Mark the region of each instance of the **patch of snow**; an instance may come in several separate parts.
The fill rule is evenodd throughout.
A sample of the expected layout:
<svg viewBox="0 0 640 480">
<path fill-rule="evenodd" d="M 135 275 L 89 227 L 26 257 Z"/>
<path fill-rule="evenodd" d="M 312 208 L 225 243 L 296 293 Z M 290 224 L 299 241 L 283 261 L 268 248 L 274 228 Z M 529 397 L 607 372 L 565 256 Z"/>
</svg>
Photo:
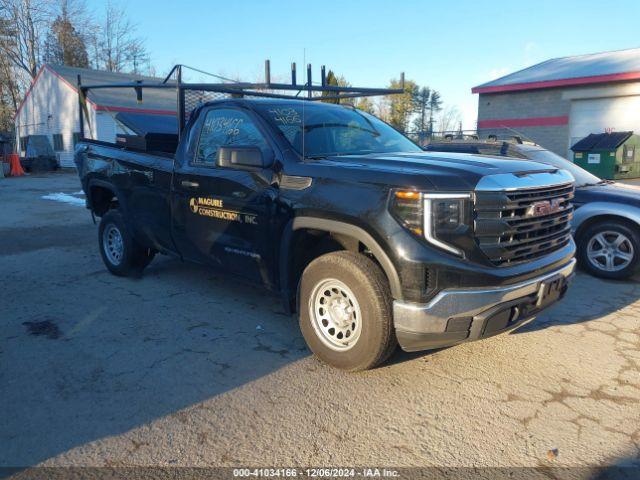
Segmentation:
<svg viewBox="0 0 640 480">
<path fill-rule="evenodd" d="M 56 201 L 72 205 L 85 207 L 85 200 L 69 194 L 59 192 L 57 193 L 52 193 L 45 195 L 41 197 L 43 199 Z"/>
</svg>

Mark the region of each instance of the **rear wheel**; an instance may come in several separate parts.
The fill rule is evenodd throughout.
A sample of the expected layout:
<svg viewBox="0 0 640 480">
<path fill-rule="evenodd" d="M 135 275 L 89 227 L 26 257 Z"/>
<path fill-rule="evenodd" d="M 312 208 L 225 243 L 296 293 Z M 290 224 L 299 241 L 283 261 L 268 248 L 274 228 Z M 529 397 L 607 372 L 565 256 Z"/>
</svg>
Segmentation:
<svg viewBox="0 0 640 480">
<path fill-rule="evenodd" d="M 307 343 L 316 356 L 334 367 L 352 371 L 363 370 L 375 367 L 387 359 L 397 345 L 392 323 L 391 295 L 386 277 L 378 265 L 363 255 L 345 251 L 341 251 L 323 255 L 312 261 L 303 272 L 299 288 L 300 328 Z"/>
<path fill-rule="evenodd" d="M 153 250 L 142 247 L 135 241 L 128 230 L 120 212 L 117 210 L 110 210 L 102 217 L 99 228 L 99 243 L 101 256 L 105 264 L 111 273 L 120 276 L 130 276 L 139 274 L 151 261 L 156 253 Z"/>
<path fill-rule="evenodd" d="M 630 227 L 624 223 L 613 220 L 608 220 L 589 226 L 580 236 L 578 243 L 578 258 L 582 267 L 591 274 L 599 277 L 611 279 L 625 279 L 634 274 L 637 269 L 640 257 L 640 236 L 637 230 Z"/>
</svg>

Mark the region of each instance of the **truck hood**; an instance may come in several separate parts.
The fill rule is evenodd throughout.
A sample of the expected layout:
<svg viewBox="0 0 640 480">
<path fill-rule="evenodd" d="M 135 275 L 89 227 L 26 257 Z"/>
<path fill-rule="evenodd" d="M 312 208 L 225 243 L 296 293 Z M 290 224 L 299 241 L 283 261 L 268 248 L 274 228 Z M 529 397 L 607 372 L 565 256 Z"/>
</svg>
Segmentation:
<svg viewBox="0 0 640 480">
<path fill-rule="evenodd" d="M 508 174 L 522 174 L 538 172 L 550 172 L 558 169 L 551 166 L 526 160 L 522 160 L 504 157 L 491 157 L 480 155 L 443 152 L 413 152 L 411 153 L 380 153 L 361 155 L 329 156 L 325 159 L 316 161 L 320 165 L 383 172 L 387 172 L 391 176 L 385 177 L 389 184 L 406 185 L 407 177 L 415 178 L 419 177 L 428 181 L 430 188 L 441 190 L 461 191 L 474 189 L 479 180 L 487 175 Z M 414 186 L 426 186 L 424 180 L 421 185 Z"/>
</svg>

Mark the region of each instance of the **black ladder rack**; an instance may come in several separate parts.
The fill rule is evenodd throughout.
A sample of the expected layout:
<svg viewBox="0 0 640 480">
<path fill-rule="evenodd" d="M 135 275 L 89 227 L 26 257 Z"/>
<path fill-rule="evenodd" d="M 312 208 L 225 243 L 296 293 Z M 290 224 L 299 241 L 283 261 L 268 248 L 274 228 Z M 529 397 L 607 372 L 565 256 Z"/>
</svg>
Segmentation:
<svg viewBox="0 0 640 480">
<path fill-rule="evenodd" d="M 236 82 L 230 83 L 188 83 L 182 81 L 183 68 L 191 68 L 181 64 L 175 65 L 163 81 L 159 82 L 151 82 L 137 81 L 133 82 L 89 85 L 82 84 L 81 75 L 77 77 L 79 104 L 80 137 L 84 140 L 84 116 L 87 112 L 86 98 L 89 91 L 101 89 L 126 89 L 130 88 L 135 91 L 138 102 L 142 102 L 143 89 L 175 89 L 177 98 L 178 134 L 181 138 L 185 123 L 185 92 L 192 91 L 199 91 L 226 94 L 240 98 L 245 96 L 284 99 L 315 101 L 326 100 L 336 100 L 363 97 L 387 95 L 404 93 L 404 72 L 400 76 L 400 88 L 395 89 L 381 88 L 368 88 L 328 85 L 326 81 L 326 66 L 321 66 L 321 78 L 320 85 L 313 85 L 311 64 L 307 65 L 306 82 L 302 84 L 297 83 L 296 63 L 291 63 L 291 83 L 271 83 L 270 60 L 265 60 L 265 81 L 261 83 Z M 296 92 L 296 94 L 277 93 L 273 91 Z M 325 95 L 313 95 L 313 92 L 321 92 Z M 300 94 L 306 91 L 306 96 Z"/>
</svg>

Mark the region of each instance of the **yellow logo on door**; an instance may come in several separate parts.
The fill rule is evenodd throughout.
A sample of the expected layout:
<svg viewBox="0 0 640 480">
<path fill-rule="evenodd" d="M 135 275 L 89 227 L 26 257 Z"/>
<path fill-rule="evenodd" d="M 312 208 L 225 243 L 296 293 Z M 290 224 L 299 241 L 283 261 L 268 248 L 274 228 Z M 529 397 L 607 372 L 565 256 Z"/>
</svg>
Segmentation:
<svg viewBox="0 0 640 480">
<path fill-rule="evenodd" d="M 222 199 L 202 197 L 193 197 L 189 199 L 189 205 L 191 212 L 198 215 L 216 219 L 253 225 L 258 225 L 257 218 L 255 215 L 242 213 L 237 211 L 223 209 L 223 203 Z"/>
</svg>

